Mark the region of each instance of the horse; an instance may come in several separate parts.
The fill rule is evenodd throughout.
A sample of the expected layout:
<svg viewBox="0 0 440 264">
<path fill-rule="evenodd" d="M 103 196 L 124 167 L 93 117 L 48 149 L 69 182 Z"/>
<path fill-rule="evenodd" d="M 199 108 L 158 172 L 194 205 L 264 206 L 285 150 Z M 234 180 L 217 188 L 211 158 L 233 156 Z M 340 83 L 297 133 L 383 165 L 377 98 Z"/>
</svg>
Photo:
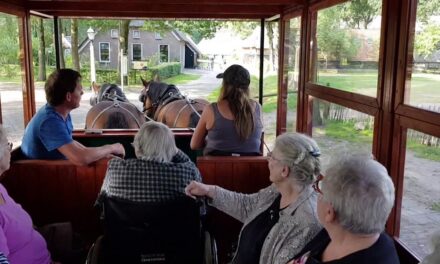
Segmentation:
<svg viewBox="0 0 440 264">
<path fill-rule="evenodd" d="M 131 129 L 140 128 L 145 121 L 143 113 L 138 110 L 136 106 L 129 102 L 122 90 L 122 89 L 115 84 L 104 84 L 100 87 L 93 82 L 92 86 L 94 94 L 90 99 L 90 103 L 93 107 L 88 112 L 86 118 L 86 129 Z"/>
<path fill-rule="evenodd" d="M 204 108 L 209 102 L 203 99 L 189 99 L 182 95 L 176 86 L 154 81 L 145 81 L 142 77 L 141 79 L 144 87 L 141 91 L 139 99 L 143 104 L 143 111 L 147 119 L 153 120 L 164 123 L 171 128 L 195 128 L 200 118 L 200 116 Z"/>
</svg>

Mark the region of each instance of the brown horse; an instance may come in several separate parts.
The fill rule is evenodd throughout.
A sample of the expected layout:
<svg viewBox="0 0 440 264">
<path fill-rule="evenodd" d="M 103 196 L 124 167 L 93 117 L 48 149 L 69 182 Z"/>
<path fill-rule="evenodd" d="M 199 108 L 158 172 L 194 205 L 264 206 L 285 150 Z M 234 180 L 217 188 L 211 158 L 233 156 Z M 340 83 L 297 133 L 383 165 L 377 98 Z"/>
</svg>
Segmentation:
<svg viewBox="0 0 440 264">
<path fill-rule="evenodd" d="M 200 115 L 204 108 L 208 103 L 208 101 L 201 99 L 189 99 L 182 95 L 176 86 L 153 81 L 148 82 L 141 78 L 144 87 L 141 92 L 139 99 L 143 104 L 144 107 L 143 112 L 147 118 L 164 123 L 171 128 L 195 128 L 200 118 Z"/>
<path fill-rule="evenodd" d="M 93 107 L 88 112 L 86 118 L 86 129 L 128 129 L 139 128 L 145 121 L 143 114 L 138 110 L 136 106 L 132 104 L 126 99 L 125 95 L 119 87 L 115 84 L 104 84 L 100 87 L 93 82 L 92 87 L 95 94 L 90 98 L 90 102 Z"/>
</svg>

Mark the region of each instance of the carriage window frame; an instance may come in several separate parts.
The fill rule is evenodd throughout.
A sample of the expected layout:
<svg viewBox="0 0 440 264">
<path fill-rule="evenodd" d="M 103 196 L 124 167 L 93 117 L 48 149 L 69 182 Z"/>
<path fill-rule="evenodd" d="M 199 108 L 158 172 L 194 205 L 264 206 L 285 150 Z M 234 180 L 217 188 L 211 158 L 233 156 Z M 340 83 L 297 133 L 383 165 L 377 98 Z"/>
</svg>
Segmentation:
<svg viewBox="0 0 440 264">
<path fill-rule="evenodd" d="M 143 44 L 141 43 L 132 43 L 131 48 L 131 61 L 142 61 L 143 55 Z M 140 55 L 139 59 L 134 60 L 134 47 L 135 45 L 139 45 L 140 47 Z"/>
<path fill-rule="evenodd" d="M 140 30 L 133 30 L 132 33 L 132 38 L 135 39 L 140 39 Z"/>
<path fill-rule="evenodd" d="M 155 40 L 162 40 L 163 39 L 161 33 L 157 32 L 154 33 Z"/>
<path fill-rule="evenodd" d="M 105 63 L 111 62 L 111 57 L 110 46 L 110 42 L 99 42 L 99 61 Z M 101 44 L 107 44 L 108 46 L 108 60 L 103 60 L 102 57 L 103 53 L 102 55 L 102 49 Z"/>
<path fill-rule="evenodd" d="M 159 62 L 162 63 L 166 63 L 170 62 L 170 52 L 169 45 L 167 44 L 159 44 L 158 46 Z M 162 55 L 161 57 L 162 52 L 161 49 L 162 46 L 166 46 L 167 48 L 167 61 L 162 61 L 161 59 Z"/>
</svg>

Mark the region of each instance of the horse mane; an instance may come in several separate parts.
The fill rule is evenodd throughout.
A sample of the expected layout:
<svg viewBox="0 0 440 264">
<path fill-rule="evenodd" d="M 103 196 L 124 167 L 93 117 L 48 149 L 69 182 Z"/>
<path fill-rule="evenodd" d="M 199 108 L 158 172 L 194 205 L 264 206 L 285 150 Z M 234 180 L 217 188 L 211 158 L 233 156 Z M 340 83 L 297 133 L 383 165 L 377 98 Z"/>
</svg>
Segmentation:
<svg viewBox="0 0 440 264">
<path fill-rule="evenodd" d="M 99 102 L 103 101 L 107 101 L 110 99 L 106 98 L 106 94 L 109 94 L 113 92 L 111 91 L 116 91 L 116 95 L 120 98 L 122 98 L 122 101 L 126 102 L 128 101 L 125 95 L 122 90 L 118 85 L 114 84 L 104 83 L 101 87 L 98 93 L 97 100 Z"/>
<path fill-rule="evenodd" d="M 157 82 L 151 81 L 149 85 L 150 85 L 149 91 L 148 93 L 150 97 L 153 102 L 161 102 L 165 100 L 165 99 L 169 97 L 169 93 L 171 93 L 174 95 L 180 95 L 180 91 L 179 90 L 176 86 L 172 84 L 168 84 L 160 82 Z"/>
</svg>

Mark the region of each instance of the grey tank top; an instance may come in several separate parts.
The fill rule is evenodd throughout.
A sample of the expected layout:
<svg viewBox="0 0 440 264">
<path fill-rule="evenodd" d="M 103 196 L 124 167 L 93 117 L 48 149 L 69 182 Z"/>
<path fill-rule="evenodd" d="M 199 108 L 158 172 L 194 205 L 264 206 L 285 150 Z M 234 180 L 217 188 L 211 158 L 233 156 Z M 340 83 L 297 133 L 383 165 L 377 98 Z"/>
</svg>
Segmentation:
<svg viewBox="0 0 440 264">
<path fill-rule="evenodd" d="M 214 151 L 219 151 L 229 153 L 242 153 L 256 154 L 260 153 L 261 138 L 263 129 L 263 125 L 261 121 L 261 107 L 257 102 L 255 112 L 253 113 L 254 125 L 253 133 L 246 140 L 241 140 L 235 128 L 234 120 L 230 120 L 223 117 L 219 112 L 217 103 L 212 103 L 212 106 L 215 118 L 214 125 L 208 132 L 206 138 L 206 145 L 204 151 L 204 155 L 208 155 Z"/>
</svg>

